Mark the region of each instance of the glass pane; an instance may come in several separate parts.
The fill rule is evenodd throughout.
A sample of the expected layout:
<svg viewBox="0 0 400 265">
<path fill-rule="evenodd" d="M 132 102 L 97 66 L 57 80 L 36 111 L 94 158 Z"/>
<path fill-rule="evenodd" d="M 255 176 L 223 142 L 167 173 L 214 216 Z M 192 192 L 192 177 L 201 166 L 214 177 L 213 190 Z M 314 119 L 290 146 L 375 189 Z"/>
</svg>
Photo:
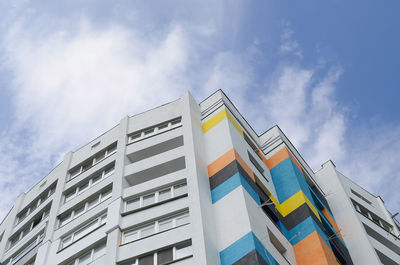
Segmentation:
<svg viewBox="0 0 400 265">
<path fill-rule="evenodd" d="M 79 193 L 85 190 L 89 187 L 89 182 L 88 181 L 86 182 L 79 187 L 78 190 Z"/>
<path fill-rule="evenodd" d="M 173 223 L 171 218 L 170 220 L 164 220 L 159 222 L 159 231 L 161 232 L 172 228 L 173 227 Z"/>
<path fill-rule="evenodd" d="M 190 243 L 185 243 L 187 244 L 183 244 L 176 247 L 176 255 L 175 259 L 178 259 L 192 255 L 192 247 Z"/>
<path fill-rule="evenodd" d="M 104 173 L 105 177 L 108 176 L 114 172 L 114 166 L 110 166 L 112 167 L 107 168 Z"/>
<path fill-rule="evenodd" d="M 173 253 L 172 248 L 168 249 L 167 249 L 160 251 L 157 252 L 157 264 L 163 264 L 169 262 L 173 260 Z"/>
<path fill-rule="evenodd" d="M 177 118 L 179 119 L 176 119 L 172 121 L 171 122 L 172 127 L 179 126 L 181 123 L 181 118 Z"/>
<path fill-rule="evenodd" d="M 138 230 L 134 230 L 136 231 L 129 231 L 124 233 L 124 243 L 133 241 L 139 239 L 139 234 Z"/>
<path fill-rule="evenodd" d="M 100 245 L 95 248 L 94 249 L 93 260 L 94 260 L 101 256 L 105 254 L 105 251 L 106 243 L 104 243 Z"/>
<path fill-rule="evenodd" d="M 137 198 L 133 200 L 127 202 L 126 211 L 129 211 L 134 210 L 140 207 L 140 198 Z"/>
<path fill-rule="evenodd" d="M 164 130 L 168 129 L 168 123 L 167 123 L 160 125 L 158 128 L 158 129 L 160 132 Z"/>
<path fill-rule="evenodd" d="M 92 185 L 93 185 L 100 181 L 102 177 L 102 174 L 100 174 L 96 175 L 96 176 L 92 178 Z"/>
<path fill-rule="evenodd" d="M 91 256 L 91 252 L 88 252 L 86 253 L 80 257 L 79 256 L 78 263 L 79 264 L 88 264 L 90 261 Z"/>
<path fill-rule="evenodd" d="M 178 196 L 182 195 L 187 193 L 187 185 L 185 184 L 182 184 L 174 186 L 174 195 L 175 197 Z"/>
<path fill-rule="evenodd" d="M 161 201 L 166 200 L 171 198 L 171 189 L 169 188 L 164 190 L 163 190 L 159 192 L 159 201 Z"/>
<path fill-rule="evenodd" d="M 154 203 L 155 201 L 155 194 L 148 194 L 150 195 L 143 196 L 143 206 L 146 206 Z"/>
<path fill-rule="evenodd" d="M 69 215 L 65 215 L 64 217 L 60 218 L 60 226 L 62 226 L 69 222 L 71 217 L 71 214 L 67 214 Z"/>
<path fill-rule="evenodd" d="M 133 142 L 139 140 L 141 137 L 141 133 L 137 133 L 135 134 L 131 136 L 130 135 L 130 140 Z"/>
<path fill-rule="evenodd" d="M 101 225 L 106 223 L 107 219 L 107 215 L 103 215 L 101 218 L 100 223 Z"/>
<path fill-rule="evenodd" d="M 73 179 L 75 177 L 79 174 L 80 174 L 81 170 L 81 168 L 79 167 L 75 169 L 74 168 L 71 172 L 70 170 L 70 179 Z"/>
<path fill-rule="evenodd" d="M 98 220 L 97 219 L 93 221 L 86 226 L 76 232 L 75 231 L 74 240 L 75 241 L 87 234 L 91 232 L 97 225 Z"/>
<path fill-rule="evenodd" d="M 85 205 L 83 205 L 81 206 L 75 210 L 74 211 L 74 218 L 75 218 L 80 215 L 85 211 Z"/>
<path fill-rule="evenodd" d="M 88 209 L 92 208 L 93 207 L 98 203 L 99 199 L 98 195 L 97 197 L 96 197 L 92 199 L 88 202 Z"/>
<path fill-rule="evenodd" d="M 96 163 L 101 160 L 105 157 L 105 152 L 103 152 L 101 153 L 94 158 L 94 163 Z"/>
<path fill-rule="evenodd" d="M 177 217 L 176 220 L 176 226 L 177 226 L 189 223 L 189 214 L 185 214 L 185 215 Z"/>
<path fill-rule="evenodd" d="M 116 151 L 117 147 L 117 145 L 115 145 L 111 147 L 107 150 L 107 155 L 109 155 Z"/>
<path fill-rule="evenodd" d="M 71 199 L 75 196 L 76 191 L 75 189 L 65 194 L 65 202 L 69 201 Z"/>
<path fill-rule="evenodd" d="M 147 129 L 149 130 L 144 131 L 144 135 L 146 136 L 150 135 L 154 132 L 154 128 L 150 128 L 152 129 Z"/>
<path fill-rule="evenodd" d="M 111 197 L 112 193 L 112 190 L 110 189 L 108 190 L 107 190 L 101 194 L 101 201 L 107 200 L 106 199 Z"/>
<path fill-rule="evenodd" d="M 68 245 L 73 241 L 71 239 L 73 238 L 70 236 L 67 237 L 62 240 L 61 246 L 62 248 Z"/>
<path fill-rule="evenodd" d="M 140 236 L 141 238 L 154 234 L 155 225 L 153 224 L 151 225 L 150 225 L 146 227 L 141 228 L 141 234 Z"/>
</svg>

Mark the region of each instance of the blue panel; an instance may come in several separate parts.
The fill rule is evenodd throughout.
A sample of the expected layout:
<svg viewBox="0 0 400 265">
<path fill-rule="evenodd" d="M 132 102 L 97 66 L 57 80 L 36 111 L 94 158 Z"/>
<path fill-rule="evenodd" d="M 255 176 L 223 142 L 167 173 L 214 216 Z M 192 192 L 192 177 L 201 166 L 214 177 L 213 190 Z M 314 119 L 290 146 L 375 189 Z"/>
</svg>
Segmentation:
<svg viewBox="0 0 400 265">
<path fill-rule="evenodd" d="M 297 226 L 290 230 L 286 230 L 286 229 L 283 225 L 282 227 L 282 231 L 288 240 L 292 240 L 289 242 L 293 245 L 297 244 L 299 242 L 315 231 L 317 231 L 321 237 L 327 244 L 329 247 L 328 239 L 326 235 L 325 234 L 315 222 L 313 218 L 310 216 L 297 225 Z M 296 236 L 294 236 L 298 233 L 300 233 Z"/>
<path fill-rule="evenodd" d="M 267 263 L 268 264 L 275 265 L 277 264 L 274 258 L 264 246 L 257 237 L 253 234 L 255 245 L 257 251 L 263 258 Z"/>
<path fill-rule="evenodd" d="M 250 232 L 220 252 L 221 265 L 230 265 L 234 263 L 255 249 L 266 262 L 271 265 L 276 265 L 276 262 L 272 255 L 268 252 L 257 237 L 255 236 L 253 232 Z"/>
<path fill-rule="evenodd" d="M 281 203 L 285 201 L 301 189 L 296 172 L 294 168 L 297 168 L 289 157 L 281 162 L 273 168 L 272 168 L 270 172 L 272 177 L 276 192 L 277 192 L 279 202 Z"/>
<path fill-rule="evenodd" d="M 216 202 L 231 192 L 239 186 L 241 185 L 240 175 L 238 172 L 231 177 L 215 188 L 211 191 L 212 203 L 214 203 Z"/>
<path fill-rule="evenodd" d="M 255 249 L 255 246 L 253 238 L 253 234 L 254 233 L 250 232 L 220 252 L 221 265 L 228 265 L 232 264 L 240 259 L 250 252 Z"/>
<path fill-rule="evenodd" d="M 213 204 L 215 203 L 241 185 L 243 186 L 243 187 L 256 202 L 259 206 L 260 204 L 260 200 L 259 196 L 243 177 L 242 177 L 240 173 L 238 172 L 211 191 L 212 202 Z"/>
</svg>

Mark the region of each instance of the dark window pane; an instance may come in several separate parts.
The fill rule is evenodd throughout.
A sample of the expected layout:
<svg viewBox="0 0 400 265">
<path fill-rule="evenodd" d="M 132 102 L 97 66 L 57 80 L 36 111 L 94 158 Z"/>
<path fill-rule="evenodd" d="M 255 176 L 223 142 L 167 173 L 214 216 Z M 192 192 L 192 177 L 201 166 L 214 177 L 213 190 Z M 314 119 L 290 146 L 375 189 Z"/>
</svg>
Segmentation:
<svg viewBox="0 0 400 265">
<path fill-rule="evenodd" d="M 165 250 L 164 250 L 157 252 L 157 264 L 161 264 L 172 261 L 173 259 L 173 254 L 172 249 L 167 249 Z"/>
<path fill-rule="evenodd" d="M 139 258 L 139 265 L 154 265 L 154 254 L 149 255 L 144 257 Z"/>
</svg>

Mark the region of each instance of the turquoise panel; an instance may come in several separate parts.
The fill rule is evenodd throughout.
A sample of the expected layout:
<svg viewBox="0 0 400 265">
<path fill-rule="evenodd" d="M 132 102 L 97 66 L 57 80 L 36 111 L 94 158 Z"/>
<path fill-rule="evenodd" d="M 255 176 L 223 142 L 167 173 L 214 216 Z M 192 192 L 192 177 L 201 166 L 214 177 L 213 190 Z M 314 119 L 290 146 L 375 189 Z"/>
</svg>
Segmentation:
<svg viewBox="0 0 400 265">
<path fill-rule="evenodd" d="M 287 158 L 274 167 L 270 171 L 272 178 L 278 197 L 279 202 L 281 203 L 285 201 L 301 189 L 296 172 L 294 168 L 298 168 L 294 164 L 290 158 Z"/>
<path fill-rule="evenodd" d="M 253 232 L 250 232 L 220 252 L 221 265 L 230 265 L 234 263 L 255 249 L 263 258 L 268 264 L 272 265 L 276 265 L 275 259 L 273 257 L 264 247 L 258 238 L 254 234 Z"/>
<path fill-rule="evenodd" d="M 259 196 L 243 177 L 242 177 L 240 173 L 239 172 L 235 174 L 211 191 L 212 202 L 213 204 L 215 203 L 241 185 L 250 195 L 256 202 L 256 203 L 260 205 L 260 200 Z"/>
<path fill-rule="evenodd" d="M 286 229 L 283 225 L 282 227 L 282 231 L 283 233 L 293 246 L 299 242 L 315 231 L 317 231 L 321 237 L 327 244 L 329 247 L 330 245 L 327 237 L 325 234 L 315 222 L 313 218 L 310 216 L 297 225 L 297 226 L 290 230 L 286 230 Z"/>
</svg>

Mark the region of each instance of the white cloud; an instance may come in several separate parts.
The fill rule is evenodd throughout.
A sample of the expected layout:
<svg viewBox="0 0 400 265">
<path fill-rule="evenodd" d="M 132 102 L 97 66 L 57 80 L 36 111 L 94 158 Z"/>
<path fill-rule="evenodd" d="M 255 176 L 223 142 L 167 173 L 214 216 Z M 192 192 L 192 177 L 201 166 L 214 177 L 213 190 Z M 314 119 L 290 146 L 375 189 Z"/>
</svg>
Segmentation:
<svg viewBox="0 0 400 265">
<path fill-rule="evenodd" d="M 189 49 L 183 28 L 173 25 L 170 30 L 146 37 L 134 29 L 113 25 L 100 29 L 93 28 L 89 22 L 82 20 L 75 29 L 62 29 L 49 33 L 43 33 L 40 28 L 44 24 L 28 25 L 23 21 L 15 24 L 9 31 L 3 44 L 8 56 L 5 66 L 12 70 L 14 75 L 13 90 L 16 119 L 9 129 L 3 132 L 0 141 L 0 170 L 2 201 L 0 203 L 0 216 L 4 216 L 15 199 L 15 195 L 27 190 L 68 151 L 74 149 L 118 123 L 121 118 L 128 114 L 134 114 L 178 98 L 189 86 L 185 74 Z"/>
<path fill-rule="evenodd" d="M 303 57 L 303 53 L 301 48 L 297 40 L 293 39 L 293 36 L 294 32 L 291 28 L 291 26 L 290 22 L 286 21 L 282 23 L 283 29 L 281 36 L 281 44 L 279 48 L 279 52 L 281 55 L 285 55 L 290 54 L 294 55 L 300 59 L 304 58 Z"/>
</svg>

